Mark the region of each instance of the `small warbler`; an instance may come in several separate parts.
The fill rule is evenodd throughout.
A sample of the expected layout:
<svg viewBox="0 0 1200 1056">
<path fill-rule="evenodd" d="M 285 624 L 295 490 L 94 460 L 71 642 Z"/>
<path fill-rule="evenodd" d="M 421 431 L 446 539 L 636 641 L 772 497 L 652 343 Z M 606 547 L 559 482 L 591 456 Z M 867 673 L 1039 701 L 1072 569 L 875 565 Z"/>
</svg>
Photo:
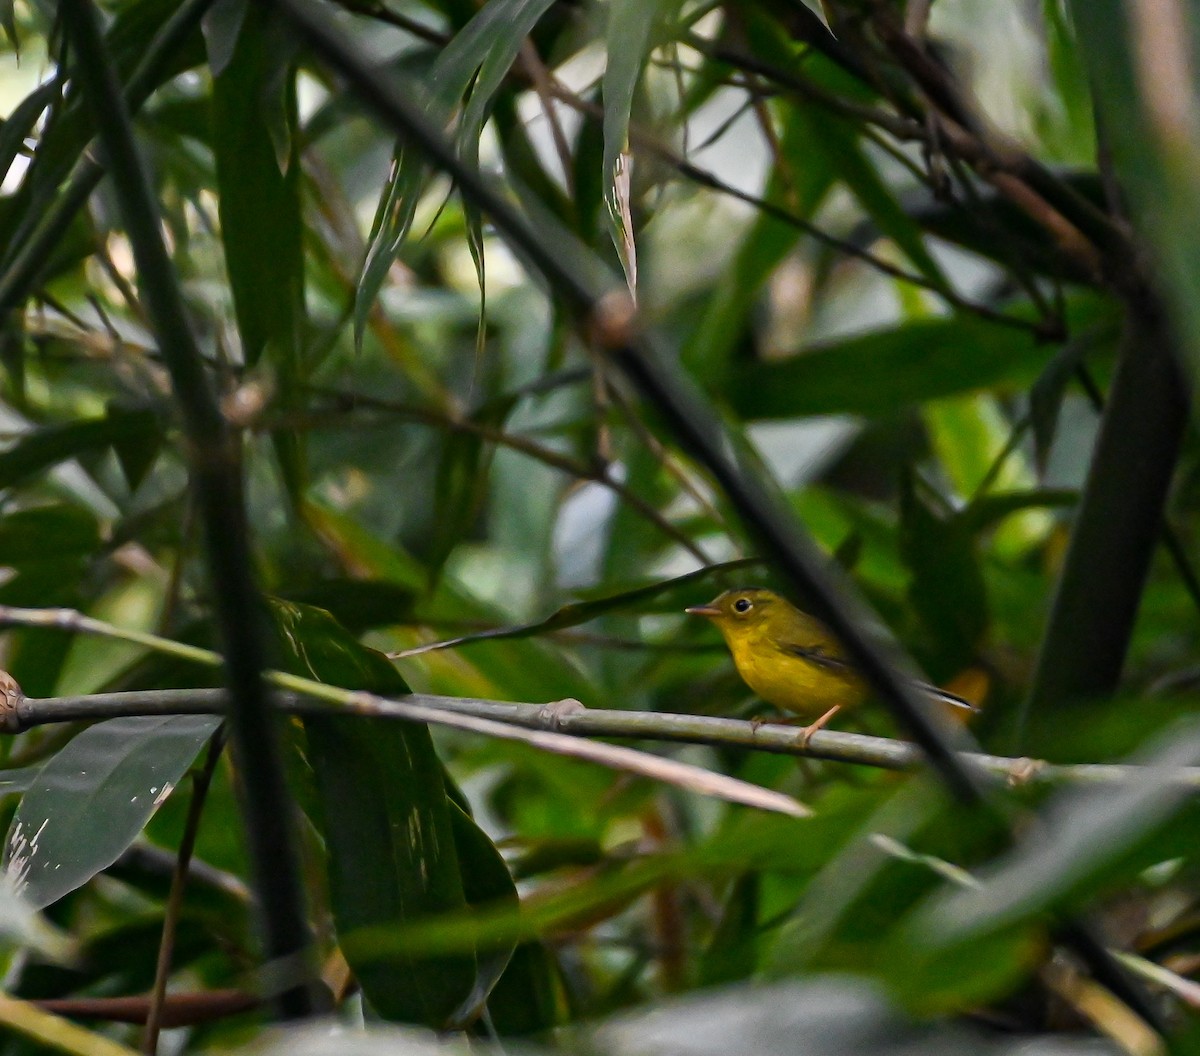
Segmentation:
<svg viewBox="0 0 1200 1056">
<path fill-rule="evenodd" d="M 724 592 L 707 605 L 688 608 L 687 613 L 707 617 L 717 626 L 730 650 L 739 675 L 758 696 L 777 707 L 805 718 L 817 716 L 803 731 L 804 744 L 842 709 L 857 706 L 868 695 L 868 688 L 831 632 L 819 621 L 768 589 L 742 588 Z M 924 683 L 917 685 L 930 696 L 957 708 L 975 711 L 974 706 L 962 698 Z"/>
</svg>

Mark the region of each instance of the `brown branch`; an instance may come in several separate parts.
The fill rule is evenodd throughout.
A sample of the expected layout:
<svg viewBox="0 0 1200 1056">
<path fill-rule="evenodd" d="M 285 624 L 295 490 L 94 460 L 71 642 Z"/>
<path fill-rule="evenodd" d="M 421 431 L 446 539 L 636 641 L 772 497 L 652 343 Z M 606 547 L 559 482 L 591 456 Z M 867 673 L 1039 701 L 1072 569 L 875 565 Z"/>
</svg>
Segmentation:
<svg viewBox="0 0 1200 1056">
<path fill-rule="evenodd" d="M 167 994 L 162 1006 L 161 1027 L 172 1028 L 207 1023 L 261 1007 L 265 1000 L 256 994 L 233 989 Z M 152 995 L 134 996 L 65 998 L 36 1000 L 29 1002 L 43 1011 L 66 1017 L 136 1024 L 146 1024 L 152 1004 Z"/>
<path fill-rule="evenodd" d="M 182 837 L 178 851 L 166 908 L 155 973 L 155 979 L 146 1016 L 142 1050 L 152 1056 L 156 1053 L 160 1029 L 166 1025 L 164 1014 L 167 996 L 166 989 L 173 957 L 178 923 L 200 821 L 212 777 L 225 745 L 225 733 L 222 725 L 210 738 L 208 752 L 204 765 L 194 776 L 192 795 Z"/>
<path fill-rule="evenodd" d="M 1013 144 L 996 145 L 985 139 L 949 76 L 904 31 L 894 24 L 885 32 L 894 56 L 933 101 L 936 108 L 923 113 L 915 103 L 900 115 L 848 100 L 794 73 L 723 45 L 713 45 L 698 38 L 690 43 L 713 59 L 763 77 L 782 88 L 845 116 L 881 128 L 898 140 L 922 142 L 930 151 L 951 147 L 954 153 L 1052 235 L 1060 249 L 1088 274 L 1112 280 L 1111 268 L 1105 270 L 1103 263 L 1127 261 L 1131 248 L 1118 224 Z"/>
<path fill-rule="evenodd" d="M 407 32 L 425 42 L 440 47 L 448 43 L 450 39 L 449 35 L 425 25 L 417 20 L 388 8 L 384 3 L 367 0 L 337 0 L 337 5 L 352 13 L 371 18 Z"/>
</svg>

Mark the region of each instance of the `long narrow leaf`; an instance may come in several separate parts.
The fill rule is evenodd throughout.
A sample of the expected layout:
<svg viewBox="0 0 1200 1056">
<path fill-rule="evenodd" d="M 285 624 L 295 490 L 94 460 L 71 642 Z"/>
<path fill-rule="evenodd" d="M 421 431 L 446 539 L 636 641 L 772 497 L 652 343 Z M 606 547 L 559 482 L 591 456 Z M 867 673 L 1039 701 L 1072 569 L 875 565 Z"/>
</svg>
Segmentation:
<svg viewBox="0 0 1200 1056">
<path fill-rule="evenodd" d="M 215 716 L 175 716 L 164 718 L 123 718 L 101 723 L 82 732 L 43 766 L 19 806 L 6 839 L 3 861 L 7 875 L 30 905 L 40 909 L 83 884 L 115 861 L 139 835 L 152 814 L 173 790 L 221 720 Z"/>
</svg>

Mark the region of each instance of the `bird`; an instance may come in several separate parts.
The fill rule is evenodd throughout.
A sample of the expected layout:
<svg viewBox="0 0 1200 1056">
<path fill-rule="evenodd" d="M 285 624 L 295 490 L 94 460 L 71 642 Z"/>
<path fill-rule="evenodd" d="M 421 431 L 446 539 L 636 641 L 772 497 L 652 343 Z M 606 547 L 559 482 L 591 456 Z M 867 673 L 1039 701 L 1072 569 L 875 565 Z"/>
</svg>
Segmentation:
<svg viewBox="0 0 1200 1056">
<path fill-rule="evenodd" d="M 844 708 L 856 707 L 867 697 L 869 688 L 833 634 L 821 622 L 771 590 L 747 587 L 727 590 L 707 605 L 689 607 L 684 612 L 709 619 L 720 631 L 730 651 L 738 674 L 754 693 L 768 703 L 803 718 L 817 716 L 801 733 L 802 746 Z M 968 700 L 926 683 L 915 683 L 924 693 L 957 709 L 977 710 Z"/>
</svg>

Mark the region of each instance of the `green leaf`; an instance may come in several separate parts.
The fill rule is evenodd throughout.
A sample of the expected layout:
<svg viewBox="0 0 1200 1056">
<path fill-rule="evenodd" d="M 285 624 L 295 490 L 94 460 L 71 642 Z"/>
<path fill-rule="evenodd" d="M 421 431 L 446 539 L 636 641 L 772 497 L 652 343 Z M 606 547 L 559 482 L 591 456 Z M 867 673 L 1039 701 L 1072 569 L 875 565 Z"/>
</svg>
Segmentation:
<svg viewBox="0 0 1200 1056">
<path fill-rule="evenodd" d="M 444 1027 L 472 992 L 477 972 L 473 955 L 406 956 L 361 959 L 349 939 L 357 929 L 397 926 L 465 907 L 466 899 L 454 832 L 453 808 L 448 800 L 441 767 L 425 725 L 329 715 L 303 719 L 308 759 L 314 771 L 320 800 L 334 921 L 349 961 L 372 1007 L 386 1019 Z M 276 600 L 271 609 L 284 670 L 347 688 L 400 696 L 408 691 L 404 680 L 383 655 L 360 644 L 324 611 Z"/>
<path fill-rule="evenodd" d="M 823 157 L 825 165 L 847 186 L 880 231 L 895 242 L 923 276 L 940 288 L 945 288 L 947 283 L 938 266 L 925 246 L 920 228 L 904 210 L 864 153 L 858 141 L 859 129 L 853 122 L 835 116 L 825 109 L 811 105 L 797 107 L 797 121 L 806 126 L 807 139 L 805 151 L 796 158 L 797 164 L 807 164 L 807 152 L 812 151 Z"/>
<path fill-rule="evenodd" d="M 289 596 L 289 600 L 326 610 L 343 626 L 352 633 L 359 634 L 368 629 L 393 624 L 411 611 L 419 593 L 414 587 L 378 580 L 364 580 L 348 578 L 338 578 L 319 581 L 296 593 Z"/>
<path fill-rule="evenodd" d="M 83 884 L 117 859 L 141 832 L 151 815 L 179 782 L 221 720 L 215 716 L 123 717 L 103 722 L 86 729 L 43 765 L 29 791 L 24 795 L 8 832 L 3 859 L 5 869 L 28 903 L 40 909 Z"/>
<path fill-rule="evenodd" d="M 65 961 L 74 953 L 74 945 L 69 936 L 51 924 L 11 887 L 3 886 L 0 890 L 0 949 L 7 957 L 18 948 L 28 949 L 47 959 Z M 4 777 L 0 774 L 0 788 Z"/>
<path fill-rule="evenodd" d="M 1200 249 L 1190 234 L 1200 223 L 1200 194 L 1194 177 L 1200 152 L 1200 129 L 1197 125 L 1195 100 L 1198 84 L 1195 66 L 1185 57 L 1193 39 L 1194 11 L 1179 8 L 1179 30 L 1164 21 L 1141 16 L 1138 9 L 1116 0 L 1068 0 L 1067 8 L 1077 35 L 1079 52 L 1086 64 L 1095 108 L 1103 128 L 1110 167 L 1130 205 L 1137 243 L 1148 246 L 1152 257 L 1141 271 L 1154 276 L 1155 293 L 1149 300 L 1164 299 L 1190 375 L 1193 398 L 1200 389 Z M 1161 33 L 1164 40 L 1179 36 L 1180 57 L 1163 58 L 1156 49 L 1152 32 Z M 1164 63 L 1171 72 L 1169 83 L 1163 76 Z"/>
<path fill-rule="evenodd" d="M 501 1037 L 539 1034 L 559 1024 L 560 986 L 556 962 L 546 945 L 538 941 L 525 941 L 516 946 L 505 970 L 492 992 L 488 1008 L 492 1025 Z"/>
<path fill-rule="evenodd" d="M 79 421 L 65 425 L 45 427 L 26 434 L 12 447 L 0 454 L 0 487 L 10 487 L 30 476 L 57 464 L 85 454 L 121 444 L 148 444 L 161 442 L 161 423 L 152 411 L 132 411 L 113 407 L 106 417 Z"/>
<path fill-rule="evenodd" d="M 1060 409 L 1069 384 L 1074 377 L 1092 343 L 1084 338 L 1067 343 L 1048 363 L 1031 388 L 1029 393 L 1030 417 L 1035 447 L 1035 456 L 1040 468 L 1045 468 L 1056 433 Z"/>
<path fill-rule="evenodd" d="M 514 909 L 518 906 L 517 889 L 505 861 L 492 841 L 466 812 L 456 804 L 450 803 L 450 810 L 456 848 L 461 868 L 465 901 L 470 906 L 485 911 L 506 905 Z M 482 945 L 476 949 L 478 969 L 473 989 L 451 1019 L 457 1029 L 465 1028 L 477 1019 L 509 965 L 516 944 L 510 941 L 502 941 L 490 947 Z"/>
<path fill-rule="evenodd" d="M 92 554 L 100 545 L 99 529 L 95 517 L 81 507 L 63 504 L 13 511 L 0 519 L 0 566 L 19 566 L 34 562 L 49 561 L 56 563 L 61 571 L 63 561 L 67 558 Z"/>
<path fill-rule="evenodd" d="M 618 198 L 616 176 L 621 155 L 628 151 L 628 131 L 634 95 L 651 47 L 651 33 L 655 23 L 667 8 L 667 0 L 610 0 L 607 11 L 606 44 L 607 59 L 603 76 L 603 196 L 608 208 L 614 241 L 629 281 L 633 282 L 633 267 L 626 251 L 627 243 L 632 242 L 635 233 L 626 231 Z"/>
<path fill-rule="evenodd" d="M 9 769 L 0 769 L 0 796 L 16 793 L 23 793 L 31 787 L 42 767 L 34 765 L 32 766 Z"/>
<path fill-rule="evenodd" d="M 163 445 L 164 437 L 156 419 L 149 411 L 123 407 L 113 403 L 108 410 L 108 418 L 118 424 L 123 417 L 129 419 L 129 429 L 118 433 L 113 440 L 113 449 L 131 491 L 136 490 L 156 461 Z"/>
<path fill-rule="evenodd" d="M 801 2 L 820 22 L 826 29 L 832 31 L 830 27 L 823 0 L 801 0 Z"/>
<path fill-rule="evenodd" d="M 466 67 L 478 64 L 457 133 L 460 158 L 473 169 L 479 168 L 479 149 L 483 126 L 492 108 L 494 97 L 515 60 L 521 44 L 528 37 L 553 0 L 522 0 L 509 6 L 508 21 L 504 21 L 504 11 L 486 12 L 495 19 L 484 28 L 482 24 L 486 10 L 480 12 L 478 36 L 472 36 L 472 45 L 480 50 L 472 53 L 465 43 L 462 54 Z M 480 289 L 480 343 L 485 312 L 485 271 L 483 237 L 483 218 L 473 204 L 464 202 L 468 241 Z M 456 36 L 435 65 L 434 78 L 446 75 L 448 84 L 459 84 L 461 75 L 449 60 L 444 68 L 440 62 L 459 42 Z M 504 0 L 492 0 L 488 7 L 498 9 L 505 6 Z M 472 20 L 459 36 L 465 36 L 477 20 Z"/>
<path fill-rule="evenodd" d="M 990 492 L 975 499 L 966 507 L 954 515 L 964 531 L 972 536 L 976 536 L 994 526 L 1012 514 L 1031 509 L 1060 509 L 1076 505 L 1079 496 L 1076 490 L 1045 488 L 1002 492 Z"/>
<path fill-rule="evenodd" d="M 444 1028 L 471 993 L 476 979 L 475 957 L 468 955 L 415 957 L 398 954 L 360 960 L 350 939 L 358 929 L 395 926 L 463 908 L 464 895 L 441 770 L 425 728 L 349 717 L 312 717 L 304 720 L 309 759 L 315 771 L 322 808 L 334 921 L 347 957 L 372 1007 L 386 1019 Z"/>
<path fill-rule="evenodd" d="M 1194 866 L 1200 817 L 1194 793 L 1174 777 L 1177 768 L 1195 765 L 1200 758 L 1200 731 L 1192 720 L 1160 733 L 1152 750 L 1139 754 L 1140 771 L 1123 784 L 1097 788 L 1072 788 L 1058 793 L 1043 810 L 1038 833 L 1029 835 L 1012 851 L 981 873 L 979 889 L 945 892 L 930 901 L 907 927 L 909 942 L 943 956 L 1027 922 L 1043 920 L 1047 912 L 1069 912 L 1119 878 L 1127 882 L 1150 865 L 1179 856 Z"/>
<path fill-rule="evenodd" d="M 720 920 L 710 942 L 699 963 L 699 983 L 704 986 L 716 986 L 747 978 L 757 969 L 759 934 L 758 916 L 760 899 L 760 879 L 756 873 L 745 873 L 734 881 L 727 895 Z"/>
<path fill-rule="evenodd" d="M 25 139 L 31 135 L 42 114 L 58 96 L 61 86 L 57 80 L 50 80 L 36 88 L 17 105 L 0 127 L 0 180 L 7 174 L 24 144 Z M 11 13 L 11 2 L 8 6 Z"/>
<path fill-rule="evenodd" d="M 1057 105 L 1045 107 L 1040 115 L 1042 127 L 1039 138 L 1042 145 L 1057 158 L 1070 163 L 1090 166 L 1096 157 L 1095 102 L 1084 59 L 1064 4 L 1059 0 L 1042 0 L 1048 65 L 1056 90 L 1054 101 Z"/>
<path fill-rule="evenodd" d="M 580 129 L 573 158 L 573 174 L 574 198 L 573 203 L 575 232 L 585 244 L 592 245 L 600 235 L 601 211 L 605 198 L 605 182 L 603 164 L 604 139 L 602 122 L 585 121 Z M 587 101 L 597 103 L 593 95 L 587 95 Z"/>
<path fill-rule="evenodd" d="M 910 404 L 985 388 L 1015 388 L 1029 384 L 1046 365 L 1050 352 L 1033 335 L 973 318 L 964 316 L 910 321 L 901 326 L 816 345 L 789 359 L 747 364 L 735 371 L 724 394 L 737 413 L 748 419 L 764 419 L 840 413 L 887 418 Z"/>
<path fill-rule="evenodd" d="M 211 75 L 216 79 L 223 74 L 233 59 L 242 28 L 249 0 L 215 0 L 202 19 L 202 27 Z"/>
<path fill-rule="evenodd" d="M 913 945 L 908 929 L 900 929 L 891 942 L 884 946 L 885 975 L 892 993 L 913 1013 L 922 1017 L 957 1014 L 1009 996 L 1046 961 L 1048 942 L 1043 922 L 1036 920 L 999 930 L 967 946 L 931 951 Z"/>
<path fill-rule="evenodd" d="M 0 0 L 0 24 L 3 28 L 5 35 L 17 58 L 20 59 L 20 47 L 15 18 L 15 0 Z"/>
<path fill-rule="evenodd" d="M 0 211 L 0 245 L 5 247 L 3 261 L 7 267 L 28 237 L 93 134 L 93 124 L 87 109 L 75 93 L 66 109 L 56 112 L 41 135 L 32 162 L 11 202 L 12 208 Z M 177 0 L 129 0 L 119 6 L 104 36 L 108 50 L 121 83 L 126 83 L 134 69 L 143 61 L 156 35 L 177 11 Z M 171 54 L 160 55 L 151 80 L 155 87 L 203 61 L 202 41 L 199 32 Z"/>
<path fill-rule="evenodd" d="M 455 137 L 466 162 L 477 168 L 479 138 L 494 98 L 522 43 L 554 0 L 489 0 L 442 50 L 424 82 L 427 109 L 435 120 L 444 124 L 466 94 L 470 93 Z M 391 267 L 408 237 L 425 175 L 425 166 L 418 154 L 397 148 L 392 173 L 380 199 L 370 234 L 367 253 L 356 287 L 354 318 L 356 344 L 361 342 L 367 318 Z M 470 223 L 472 252 L 482 281 L 482 233 L 478 216 Z"/>
<path fill-rule="evenodd" d="M 986 589 L 976 552 L 975 538 L 960 519 L 938 515 L 919 493 L 909 477 L 905 482 L 901 497 L 901 549 L 913 576 L 908 593 L 909 600 L 938 645 L 938 653 L 951 672 L 971 660 L 988 624 Z"/>
<path fill-rule="evenodd" d="M 761 213 L 752 224 L 730 267 L 723 272 L 681 354 L 683 363 L 698 376 L 711 382 L 728 375 L 728 362 L 766 279 L 802 237 L 795 227 Z M 771 201 L 787 200 L 791 211 L 801 217 L 811 216 L 825 197 L 835 178 L 835 172 L 826 162 L 826 156 L 817 152 L 802 164 L 789 167 L 788 175 L 794 175 L 798 186 L 786 179 L 783 171 L 773 170 L 764 197 Z M 799 158 L 804 151 L 808 127 L 789 110 L 785 113 L 780 145 L 781 156 Z"/>
<path fill-rule="evenodd" d="M 475 527 L 488 493 L 489 483 L 488 468 L 496 447 L 477 432 L 457 431 L 450 434 L 442 444 L 435 481 L 435 531 L 432 551 L 426 555 L 427 562 L 434 574 L 441 569 L 451 552 Z M 517 401 L 511 396 L 487 403 L 470 417 L 472 421 L 487 428 L 500 429 Z"/>
</svg>

